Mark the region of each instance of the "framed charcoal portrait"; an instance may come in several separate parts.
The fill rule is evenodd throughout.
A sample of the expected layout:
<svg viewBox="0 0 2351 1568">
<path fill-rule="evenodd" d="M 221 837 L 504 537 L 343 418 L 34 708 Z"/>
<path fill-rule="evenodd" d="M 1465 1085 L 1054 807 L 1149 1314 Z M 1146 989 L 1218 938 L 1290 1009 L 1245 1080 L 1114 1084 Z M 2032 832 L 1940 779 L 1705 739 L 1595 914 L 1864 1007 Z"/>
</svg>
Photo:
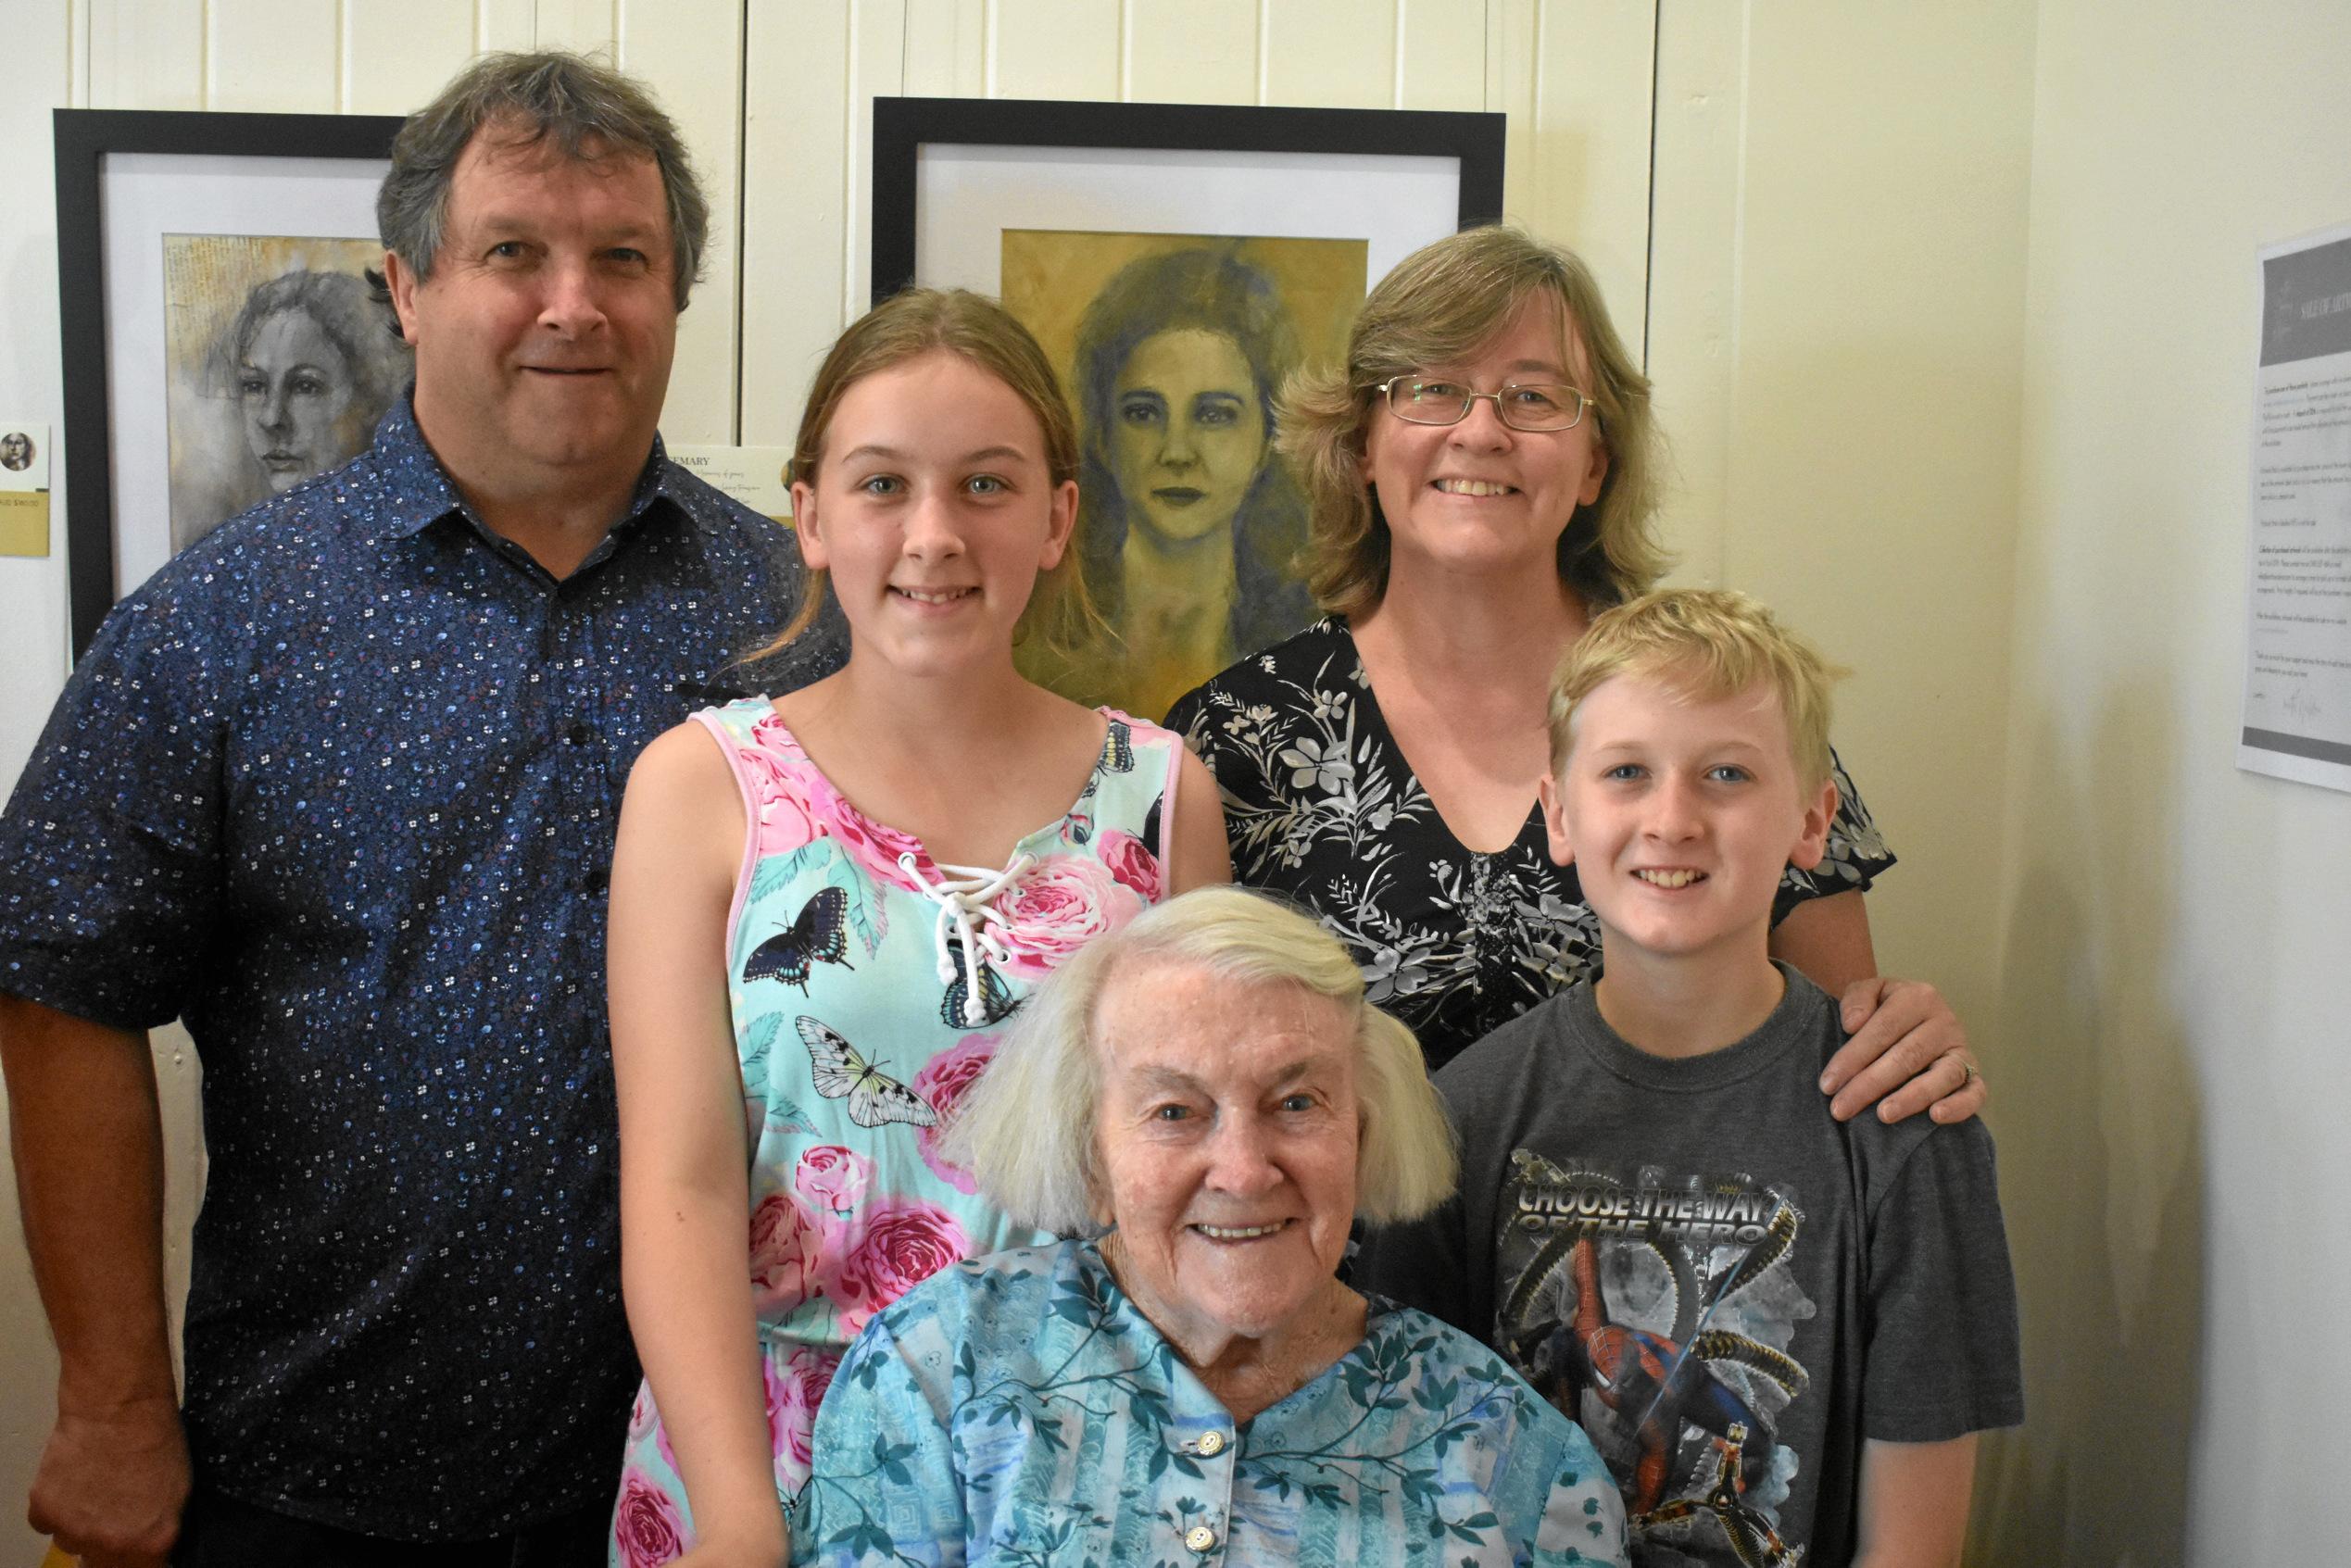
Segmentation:
<svg viewBox="0 0 2351 1568">
<path fill-rule="evenodd" d="M 1081 431 L 1079 566 L 1100 626 L 1062 621 L 1020 645 L 1024 671 L 1068 696 L 1156 719 L 1179 696 L 1241 656 L 1282 639 L 1314 618 L 1302 579 L 1306 501 L 1276 448 L 1276 395 L 1294 370 L 1336 362 L 1368 286 L 1419 245 L 1502 216 L 1504 118 L 1498 114 L 877 97 L 874 107 L 872 289 L 876 301 L 908 284 L 964 287 L 997 297 L 1035 333 L 1062 378 Z"/>
<path fill-rule="evenodd" d="M 339 465 L 365 446 L 378 420 L 409 383 L 411 359 L 363 274 L 381 266 L 373 207 L 398 117 L 57 109 L 55 113 L 65 399 L 67 524 L 74 651 L 79 658 L 114 602 L 179 551 L 241 509 Z"/>
</svg>

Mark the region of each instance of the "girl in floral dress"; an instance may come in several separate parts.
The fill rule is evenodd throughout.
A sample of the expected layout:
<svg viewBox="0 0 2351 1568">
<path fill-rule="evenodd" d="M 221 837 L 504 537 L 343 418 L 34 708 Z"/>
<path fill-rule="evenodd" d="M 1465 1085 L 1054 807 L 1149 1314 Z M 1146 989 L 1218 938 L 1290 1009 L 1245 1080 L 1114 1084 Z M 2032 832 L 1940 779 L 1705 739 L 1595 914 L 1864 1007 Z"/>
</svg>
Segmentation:
<svg viewBox="0 0 2351 1568">
<path fill-rule="evenodd" d="M 614 1563 L 780 1564 L 786 1547 L 782 1506 L 807 1480 L 814 1413 L 842 1350 L 873 1313 L 949 1261 L 1047 1238 L 1009 1222 L 939 1150 L 938 1137 L 1030 987 L 1069 953 L 1164 896 L 1229 873 L 1213 782 L 1165 730 L 1055 697 L 1016 674 L 1013 640 L 1034 592 L 1059 590 L 1076 505 L 1075 432 L 1049 365 L 1023 328 L 976 295 L 912 291 L 881 305 L 836 343 L 813 385 L 792 463 L 795 520 L 812 587 L 785 640 L 806 629 L 829 585 L 849 627 L 850 656 L 839 673 L 787 696 L 705 711 L 647 747 L 626 791 L 612 883 L 610 997 L 622 1136 L 622 1281 L 646 1377 L 628 1439 L 611 1549 Z"/>
</svg>

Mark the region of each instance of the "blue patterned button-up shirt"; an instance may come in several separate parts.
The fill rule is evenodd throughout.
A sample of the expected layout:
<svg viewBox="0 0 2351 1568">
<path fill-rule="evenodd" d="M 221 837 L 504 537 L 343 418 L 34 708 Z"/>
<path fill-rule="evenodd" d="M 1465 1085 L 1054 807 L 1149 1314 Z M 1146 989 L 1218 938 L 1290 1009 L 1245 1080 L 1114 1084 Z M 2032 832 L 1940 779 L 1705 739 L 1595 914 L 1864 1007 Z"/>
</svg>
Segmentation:
<svg viewBox="0 0 2351 1568">
<path fill-rule="evenodd" d="M 791 1542 L 795 1564 L 1021 1565 L 1291 1568 L 1325 1564 L 1556 1568 L 1626 1562 L 1626 1523 L 1615 1485 L 1583 1432 L 1546 1404 L 1482 1345 L 1424 1313 L 1373 1298 L 1363 1341 L 1299 1390 L 1238 1425 L 1112 1277 L 1093 1243 L 1068 1242 L 969 1261 L 943 1272 L 875 1317 L 846 1357 L 824 1399 L 812 1439 L 813 1476 L 801 1495 Z"/>
<path fill-rule="evenodd" d="M 402 402 L 361 457 L 222 524 L 116 608 L 66 688 L 0 825 L 0 990 L 133 1031 L 182 1017 L 199 1048 L 209 1166 L 185 1322 L 186 1420 L 199 1474 L 235 1498 L 348 1528 L 421 1540 L 494 1535 L 610 1494 L 635 1374 L 619 1299 L 614 1107 L 604 996 L 606 889 L 622 785 L 645 744 L 718 696 L 794 684 L 836 659 L 830 635 L 798 644 L 787 668 L 750 672 L 728 661 L 770 638 L 794 605 L 801 575 L 787 534 L 670 463 L 657 445 L 622 520 L 572 576 L 559 582 L 463 507 Z"/>
</svg>

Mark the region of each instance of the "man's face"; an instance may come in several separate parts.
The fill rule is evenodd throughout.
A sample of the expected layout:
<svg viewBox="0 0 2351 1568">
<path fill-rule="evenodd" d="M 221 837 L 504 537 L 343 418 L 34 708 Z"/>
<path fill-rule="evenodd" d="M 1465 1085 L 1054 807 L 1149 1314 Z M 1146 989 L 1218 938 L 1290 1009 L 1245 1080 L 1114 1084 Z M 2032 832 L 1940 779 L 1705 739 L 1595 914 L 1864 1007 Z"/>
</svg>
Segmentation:
<svg viewBox="0 0 2351 1568">
<path fill-rule="evenodd" d="M 416 350 L 416 413 L 424 434 L 462 487 L 509 501 L 575 486 L 584 469 L 635 472 L 649 454 L 676 341 L 674 260 L 662 182 L 651 158 L 624 153 L 574 161 L 546 143 L 519 143 L 492 123 L 468 144 L 454 172 L 443 244 L 426 281 L 394 256 L 386 266 L 404 334 Z"/>
</svg>

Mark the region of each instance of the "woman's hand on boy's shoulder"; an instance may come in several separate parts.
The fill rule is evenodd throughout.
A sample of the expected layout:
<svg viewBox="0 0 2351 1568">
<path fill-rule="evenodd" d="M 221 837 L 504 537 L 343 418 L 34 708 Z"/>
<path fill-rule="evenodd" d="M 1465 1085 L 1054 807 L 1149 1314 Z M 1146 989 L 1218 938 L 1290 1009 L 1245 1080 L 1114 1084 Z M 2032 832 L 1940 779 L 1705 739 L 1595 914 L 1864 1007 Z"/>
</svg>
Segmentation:
<svg viewBox="0 0 2351 1568">
<path fill-rule="evenodd" d="M 1926 1110 L 1938 1124 L 1962 1122 L 1980 1113 L 1988 1097 L 1988 1088 L 1954 1010 L 1933 985 L 1921 982 L 1871 976 L 1847 986 L 1841 1000 L 1842 1022 L 1850 1037 L 1826 1066 L 1821 1082 L 1822 1092 L 1832 1095 L 1830 1112 L 1839 1121 L 1848 1120 L 1874 1104 L 1880 1121 L 1895 1123 Z"/>
</svg>

